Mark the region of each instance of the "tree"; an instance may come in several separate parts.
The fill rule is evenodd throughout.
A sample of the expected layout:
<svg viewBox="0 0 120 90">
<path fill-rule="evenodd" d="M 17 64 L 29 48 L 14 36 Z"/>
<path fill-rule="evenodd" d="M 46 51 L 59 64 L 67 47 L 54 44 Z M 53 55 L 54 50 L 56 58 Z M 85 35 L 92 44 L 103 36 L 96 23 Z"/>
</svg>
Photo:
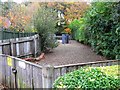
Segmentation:
<svg viewBox="0 0 120 90">
<path fill-rule="evenodd" d="M 36 11 L 39 5 L 38 3 L 26 3 L 18 4 L 14 2 L 9 2 L 11 3 L 5 2 L 3 3 L 2 1 L 0 4 L 0 12 L 1 10 L 0 17 L 1 15 L 0 21 L 0 25 L 6 28 L 4 24 L 3 24 L 6 19 L 8 19 L 11 23 L 10 28 L 9 26 L 10 30 L 16 30 L 22 32 L 26 31 L 28 32 L 33 31 L 32 28 L 33 30 L 32 26 L 33 28 L 33 23 L 32 19 L 34 15 L 34 14 Z M 2 21 L 2 25 L 1 23 Z"/>
<path fill-rule="evenodd" d="M 60 2 L 62 3 L 58 2 L 60 3 L 50 2 L 48 4 L 47 2 L 47 7 L 51 7 L 57 10 L 59 10 L 63 12 L 64 13 L 64 17 L 65 17 L 67 23 L 68 23 L 73 20 L 76 19 L 80 19 L 80 18 L 84 13 L 84 11 L 90 6 L 85 2 L 78 2 L 80 3 L 76 2 L 72 2 L 74 3 L 68 2 Z"/>
<path fill-rule="evenodd" d="M 28 24 L 30 24 L 34 13 L 36 11 L 36 7 L 35 9 L 34 5 L 38 6 L 36 4 L 32 3 L 30 3 L 26 5 L 26 3 L 21 3 L 23 4 L 18 4 L 14 5 L 14 7 L 10 10 L 9 11 L 8 16 L 12 24 L 11 25 L 11 29 L 17 29 L 15 30 L 23 32 L 26 31 L 24 30 L 29 28 L 27 28 L 25 27 L 29 27 L 28 26 Z M 33 26 L 31 25 L 29 25 L 30 26 Z M 30 28 L 28 29 L 30 30 Z"/>
<path fill-rule="evenodd" d="M 57 21 L 57 13 L 52 9 L 45 7 L 40 7 L 38 10 L 38 11 L 35 16 L 34 19 L 34 26 L 35 28 L 38 32 L 40 36 L 42 45 L 42 50 L 46 50 L 48 48 L 53 48 L 55 44 L 53 35 L 57 30 L 55 28 Z"/>
<path fill-rule="evenodd" d="M 57 34 L 58 32 L 58 34 L 62 32 L 63 32 L 63 31 L 67 26 L 68 28 L 69 23 L 75 19 L 80 19 L 83 15 L 85 11 L 86 11 L 89 6 L 86 2 L 78 2 L 80 3 L 76 2 L 72 2 L 74 3 L 68 2 L 58 2 L 60 3 L 56 2 L 50 2 L 46 3 L 42 4 L 44 3 L 40 3 L 40 5 L 45 6 L 49 8 L 52 8 L 56 10 L 57 12 L 58 10 L 58 18 L 59 16 L 59 12 L 63 14 L 64 18 L 59 18 L 58 23 L 59 21 L 58 26 L 55 27 L 59 30 L 58 31 Z"/>
</svg>

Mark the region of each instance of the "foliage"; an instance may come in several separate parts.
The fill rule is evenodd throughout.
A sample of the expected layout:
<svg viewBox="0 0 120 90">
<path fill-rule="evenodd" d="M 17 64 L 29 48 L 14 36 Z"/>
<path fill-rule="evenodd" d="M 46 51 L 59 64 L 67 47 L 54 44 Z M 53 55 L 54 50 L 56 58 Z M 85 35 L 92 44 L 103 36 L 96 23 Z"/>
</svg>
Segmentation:
<svg viewBox="0 0 120 90">
<path fill-rule="evenodd" d="M 28 31 L 29 28 L 29 32 L 33 30 L 30 29 L 33 29 L 33 24 L 32 19 L 35 12 L 37 10 L 38 4 L 34 3 L 30 3 L 30 4 L 26 6 L 26 4 L 18 4 L 14 5 L 14 7 L 10 10 L 9 11 L 8 16 L 11 22 L 11 29 L 14 29 L 18 31 L 25 32 L 23 31 Z M 35 6 L 36 4 L 36 8 Z"/>
<path fill-rule="evenodd" d="M 32 26 L 34 26 L 33 23 L 34 23 L 32 19 L 34 15 L 34 14 L 36 11 L 39 5 L 38 3 L 28 3 L 16 4 L 15 2 L 11 2 L 7 3 L 9 2 L 3 2 L 5 3 L 0 3 L 1 10 L 0 8 L 0 10 L 2 13 L 0 14 L 3 19 L 2 20 L 2 24 L 0 24 L 1 26 L 8 29 L 9 28 L 10 30 L 14 30 L 22 32 L 33 32 L 34 27 Z M 6 27 L 6 24 L 9 23 L 4 21 L 7 19 L 10 21 L 10 26 L 8 27 Z"/>
<path fill-rule="evenodd" d="M 80 24 L 79 20 L 76 19 L 74 20 L 70 23 L 68 27 L 72 30 L 71 31 L 73 39 L 75 39 L 76 35 L 75 37 L 75 34 L 77 30 L 78 28 L 79 30 Z"/>
<path fill-rule="evenodd" d="M 40 7 L 38 10 L 38 12 L 37 12 L 34 20 L 34 24 L 35 28 L 38 32 L 39 34 L 42 39 L 41 44 L 42 42 L 42 50 L 46 50 L 48 48 L 54 48 L 55 44 L 55 40 L 53 36 L 54 36 L 54 34 L 57 30 L 55 28 L 57 21 L 57 13 L 53 10 L 49 8 L 44 7 Z"/>
<path fill-rule="evenodd" d="M 60 3 L 56 2 L 50 2 L 46 4 L 48 5 L 46 6 L 50 7 L 54 7 L 54 8 L 63 12 L 64 12 L 64 15 L 66 16 L 64 16 L 68 24 L 70 20 L 71 21 L 74 19 L 79 19 L 80 17 L 81 16 L 82 16 L 84 12 L 88 7 L 89 5 L 85 2 L 78 2 L 80 3 L 76 2 L 58 2 Z"/>
<path fill-rule="evenodd" d="M 96 2 L 91 5 L 91 6 L 86 12 L 82 18 L 82 19 L 79 20 L 79 23 L 84 20 L 84 21 L 82 24 L 76 25 L 80 27 L 79 28 L 83 28 L 81 29 L 79 29 L 84 31 L 84 35 L 85 39 L 84 38 L 84 43 L 89 43 L 92 47 L 94 51 L 98 54 L 100 54 L 108 58 L 109 59 L 120 59 L 120 36 L 120 18 L 120 2 L 113 2 L 115 3 L 107 2 Z M 78 27 L 73 35 L 74 34 L 77 33 L 78 40 L 80 37 L 79 33 L 81 33 L 80 31 L 78 32 Z M 74 24 L 73 28 L 75 26 Z"/>
<path fill-rule="evenodd" d="M 104 67 L 104 68 L 103 70 L 100 66 L 99 68 L 97 67 L 92 67 L 82 68 L 78 70 L 74 71 L 70 73 L 65 74 L 65 75 L 60 77 L 54 82 L 53 87 L 56 88 L 66 88 L 71 90 L 72 89 L 88 90 L 95 90 L 97 89 L 102 90 L 100 89 L 104 90 L 102 89 L 108 90 L 112 89 L 117 90 L 120 86 L 120 79 L 117 77 L 116 76 L 118 73 L 116 69 L 116 67 L 118 67 L 118 65 L 116 66 L 109 66 L 109 68 L 108 67 Z M 115 74 L 112 75 L 115 77 L 112 77 L 110 73 L 107 73 L 106 75 L 105 71 L 108 71 Z M 113 68 L 116 71 L 112 71 Z M 110 68 L 110 70 L 108 69 Z"/>
<path fill-rule="evenodd" d="M 118 18 L 120 18 L 120 3 L 95 3 L 91 8 L 87 14 L 89 15 L 89 16 L 88 20 L 89 24 L 87 24 L 87 29 L 86 29 L 88 37 L 87 36 L 88 41 L 95 50 L 96 52 L 105 56 L 111 59 L 116 59 L 114 58 L 118 55 L 120 55 L 120 36 L 119 38 L 120 32 L 120 22 Z"/>
<path fill-rule="evenodd" d="M 120 66 L 120 65 L 114 65 L 112 66 L 100 67 L 96 67 L 107 75 L 109 75 L 116 78 L 120 78 L 120 72 L 119 74 L 120 68 L 119 66 Z"/>
<path fill-rule="evenodd" d="M 85 33 L 84 30 L 85 26 L 84 22 L 85 24 L 85 19 L 83 18 L 79 19 L 81 20 L 76 20 L 75 18 L 74 22 L 73 20 L 69 26 L 72 30 L 73 39 L 74 39 L 80 42 L 84 42 L 85 40 Z"/>
<path fill-rule="evenodd" d="M 56 10 L 57 11 L 61 12 L 63 15 L 61 19 L 60 17 L 58 21 L 58 23 L 59 21 L 58 26 L 55 27 L 59 30 L 57 32 L 58 34 L 65 31 L 63 31 L 67 26 L 68 28 L 69 23 L 74 19 L 78 19 L 82 16 L 84 12 L 89 6 L 86 2 L 78 2 L 80 3 L 76 2 L 49 2 L 47 3 L 40 3 L 40 5 L 42 5 L 43 7 L 43 5 L 49 8 L 52 8 Z M 59 15 L 57 16 L 59 17 Z"/>
</svg>

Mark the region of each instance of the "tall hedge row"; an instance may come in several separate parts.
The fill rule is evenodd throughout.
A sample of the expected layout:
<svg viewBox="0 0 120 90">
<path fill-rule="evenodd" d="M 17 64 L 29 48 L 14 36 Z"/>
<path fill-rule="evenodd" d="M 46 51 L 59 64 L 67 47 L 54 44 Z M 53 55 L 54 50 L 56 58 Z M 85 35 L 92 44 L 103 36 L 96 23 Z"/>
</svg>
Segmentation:
<svg viewBox="0 0 120 90">
<path fill-rule="evenodd" d="M 78 27 L 73 34 L 75 35 L 75 39 L 79 41 L 81 41 L 81 37 L 82 35 L 84 39 L 82 39 L 84 43 L 86 43 L 90 44 L 94 51 L 98 54 L 100 54 L 108 58 L 109 59 L 120 59 L 120 2 L 95 2 L 97 3 L 92 3 L 91 7 L 87 10 L 85 14 L 82 18 L 83 19 L 78 20 L 79 22 L 83 21 L 82 24 L 77 25 Z M 70 25 L 70 27 L 72 30 L 73 32 L 74 24 L 74 20 Z M 82 34 L 81 36 L 81 32 L 82 30 Z"/>
</svg>

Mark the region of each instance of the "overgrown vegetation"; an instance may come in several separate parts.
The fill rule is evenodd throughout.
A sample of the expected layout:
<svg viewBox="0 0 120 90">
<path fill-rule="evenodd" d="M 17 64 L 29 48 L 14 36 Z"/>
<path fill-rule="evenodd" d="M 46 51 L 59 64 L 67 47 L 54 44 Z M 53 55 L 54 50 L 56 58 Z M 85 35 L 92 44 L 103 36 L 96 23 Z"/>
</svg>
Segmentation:
<svg viewBox="0 0 120 90">
<path fill-rule="evenodd" d="M 35 18 L 34 22 L 34 26 L 38 33 L 39 33 L 41 40 L 42 46 L 42 50 L 45 50 L 49 48 L 54 48 L 56 45 L 54 37 L 54 34 L 57 30 L 55 28 L 57 21 L 57 13 L 52 9 L 45 7 L 41 7 L 37 10 L 39 11 L 37 12 L 35 17 L 33 18 Z"/>
<path fill-rule="evenodd" d="M 115 66 L 99 67 L 88 67 L 82 68 L 78 70 L 72 72 L 64 75 L 64 76 L 59 77 L 54 83 L 53 86 L 53 88 L 57 89 L 58 88 L 66 88 L 70 90 L 72 89 L 75 90 L 73 89 L 88 90 L 95 90 L 97 89 L 102 90 L 100 89 L 104 90 L 102 89 L 109 90 L 119 90 L 120 84 L 120 78 L 118 77 L 119 75 L 118 67 L 120 66 L 116 65 L 113 65 Z"/>
<path fill-rule="evenodd" d="M 85 43 L 90 44 L 94 51 L 98 54 L 100 54 L 108 58 L 109 59 L 120 59 L 120 2 L 95 2 L 97 3 L 93 3 L 90 8 L 89 8 L 85 14 L 80 20 L 76 20 L 71 23 L 70 26 L 70 27 L 74 33 L 74 39 L 81 41 Z M 76 23 L 77 21 L 77 25 Z"/>
</svg>

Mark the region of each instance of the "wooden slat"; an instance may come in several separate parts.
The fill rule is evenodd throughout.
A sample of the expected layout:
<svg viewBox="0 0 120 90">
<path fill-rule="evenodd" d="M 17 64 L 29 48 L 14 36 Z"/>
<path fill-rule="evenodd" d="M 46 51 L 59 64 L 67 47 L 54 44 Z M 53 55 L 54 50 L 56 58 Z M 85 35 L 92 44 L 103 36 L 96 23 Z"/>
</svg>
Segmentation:
<svg viewBox="0 0 120 90">
<path fill-rule="evenodd" d="M 28 55 L 27 50 L 28 46 L 27 48 L 27 42 L 24 42 L 24 55 Z"/>
<path fill-rule="evenodd" d="M 16 64 L 17 74 L 17 82 L 18 88 L 21 88 L 21 84 L 20 86 L 21 80 L 20 81 L 21 77 L 20 79 L 21 75 L 21 69 L 20 71 L 21 68 L 19 66 L 19 62 L 17 60 Z"/>
<path fill-rule="evenodd" d="M 42 79 L 43 83 L 42 81 L 43 85 L 43 88 L 52 88 L 52 85 L 53 81 L 52 81 L 54 77 L 53 73 L 54 74 L 55 74 L 54 71 L 54 67 L 49 65 L 45 66 L 42 68 Z"/>
<path fill-rule="evenodd" d="M 58 78 L 60 76 L 61 76 L 60 68 L 56 69 L 54 69 L 54 80 Z"/>
<path fill-rule="evenodd" d="M 120 60 L 104 60 L 106 61 L 101 61 L 91 62 L 83 63 L 71 64 L 66 65 L 54 66 L 56 68 L 65 67 L 70 66 L 68 67 L 73 66 L 84 66 L 92 64 L 93 66 L 93 64 L 104 63 L 110 62 L 109 64 L 109 66 L 111 62 L 117 62 Z"/>
<path fill-rule="evenodd" d="M 30 73 L 29 71 L 30 79 L 29 77 L 30 81 L 30 88 L 33 88 L 33 73 L 32 75 L 33 71 L 33 67 L 34 66 L 30 65 L 30 71 L 29 69 Z"/>
<path fill-rule="evenodd" d="M 1 45 L 0 48 L 0 54 L 3 54 L 3 50 Z"/>
<path fill-rule="evenodd" d="M 11 45 L 11 52 L 12 56 L 16 56 L 16 44 L 12 43 L 16 40 L 14 39 L 10 39 Z"/>
<path fill-rule="evenodd" d="M 2 66 L 1 64 L 2 68 L 2 83 L 4 86 L 5 82 L 5 57 L 2 56 Z"/>
<path fill-rule="evenodd" d="M 19 47 L 20 47 L 18 43 L 16 45 L 16 55 L 19 56 L 20 54 Z M 16 41 L 19 41 L 18 37 L 17 39 L 16 37 Z"/>
<path fill-rule="evenodd" d="M 29 64 L 26 64 L 26 82 L 27 86 L 25 87 L 29 88 L 30 87 L 29 80 Z"/>
<path fill-rule="evenodd" d="M 14 44 L 27 42 L 29 41 L 29 42 L 33 41 L 33 39 L 29 39 L 29 38 L 25 40 L 14 41 L 13 44 L 14 42 Z M 19 39 L 21 39 L 20 37 Z M 8 44 L 7 42 L 6 44 Z M 27 38 L 27 37 L 26 36 L 26 38 Z"/>
<path fill-rule="evenodd" d="M 33 70 L 33 78 L 34 84 L 34 88 L 42 88 L 42 81 L 41 83 L 42 79 L 42 72 L 40 68 L 34 67 Z M 35 74 L 36 74 L 36 75 L 35 76 Z M 34 79 L 34 77 L 35 77 L 35 78 Z"/>
<path fill-rule="evenodd" d="M 26 46 L 27 50 L 27 54 L 30 54 L 30 42 L 27 42 L 27 48 Z"/>
<path fill-rule="evenodd" d="M 4 57 L 4 85 L 7 85 L 7 76 L 6 65 L 7 67 L 6 57 Z"/>
<path fill-rule="evenodd" d="M 3 54 L 10 55 L 11 50 L 10 49 L 10 45 L 6 45 L 4 46 L 3 47 Z"/>
<path fill-rule="evenodd" d="M 18 44 L 20 45 L 20 55 L 24 55 L 24 43 L 23 43 Z"/>
<path fill-rule="evenodd" d="M 61 75 L 63 75 L 67 73 L 66 71 L 66 67 L 62 67 L 64 68 L 61 68 Z"/>
<path fill-rule="evenodd" d="M 37 82 L 38 84 L 38 88 L 43 88 L 42 85 L 43 85 L 42 76 L 42 69 L 40 68 L 38 68 L 38 82 Z M 34 74 L 34 71 L 33 72 Z"/>
<path fill-rule="evenodd" d="M 2 65 L 3 59 L 2 61 L 2 56 L 0 56 L 0 83 L 2 83 L 2 67 L 3 69 Z"/>
<path fill-rule="evenodd" d="M 73 66 L 68 68 L 68 72 L 72 72 L 73 71 L 77 69 L 75 68 L 77 67 Z"/>
</svg>

